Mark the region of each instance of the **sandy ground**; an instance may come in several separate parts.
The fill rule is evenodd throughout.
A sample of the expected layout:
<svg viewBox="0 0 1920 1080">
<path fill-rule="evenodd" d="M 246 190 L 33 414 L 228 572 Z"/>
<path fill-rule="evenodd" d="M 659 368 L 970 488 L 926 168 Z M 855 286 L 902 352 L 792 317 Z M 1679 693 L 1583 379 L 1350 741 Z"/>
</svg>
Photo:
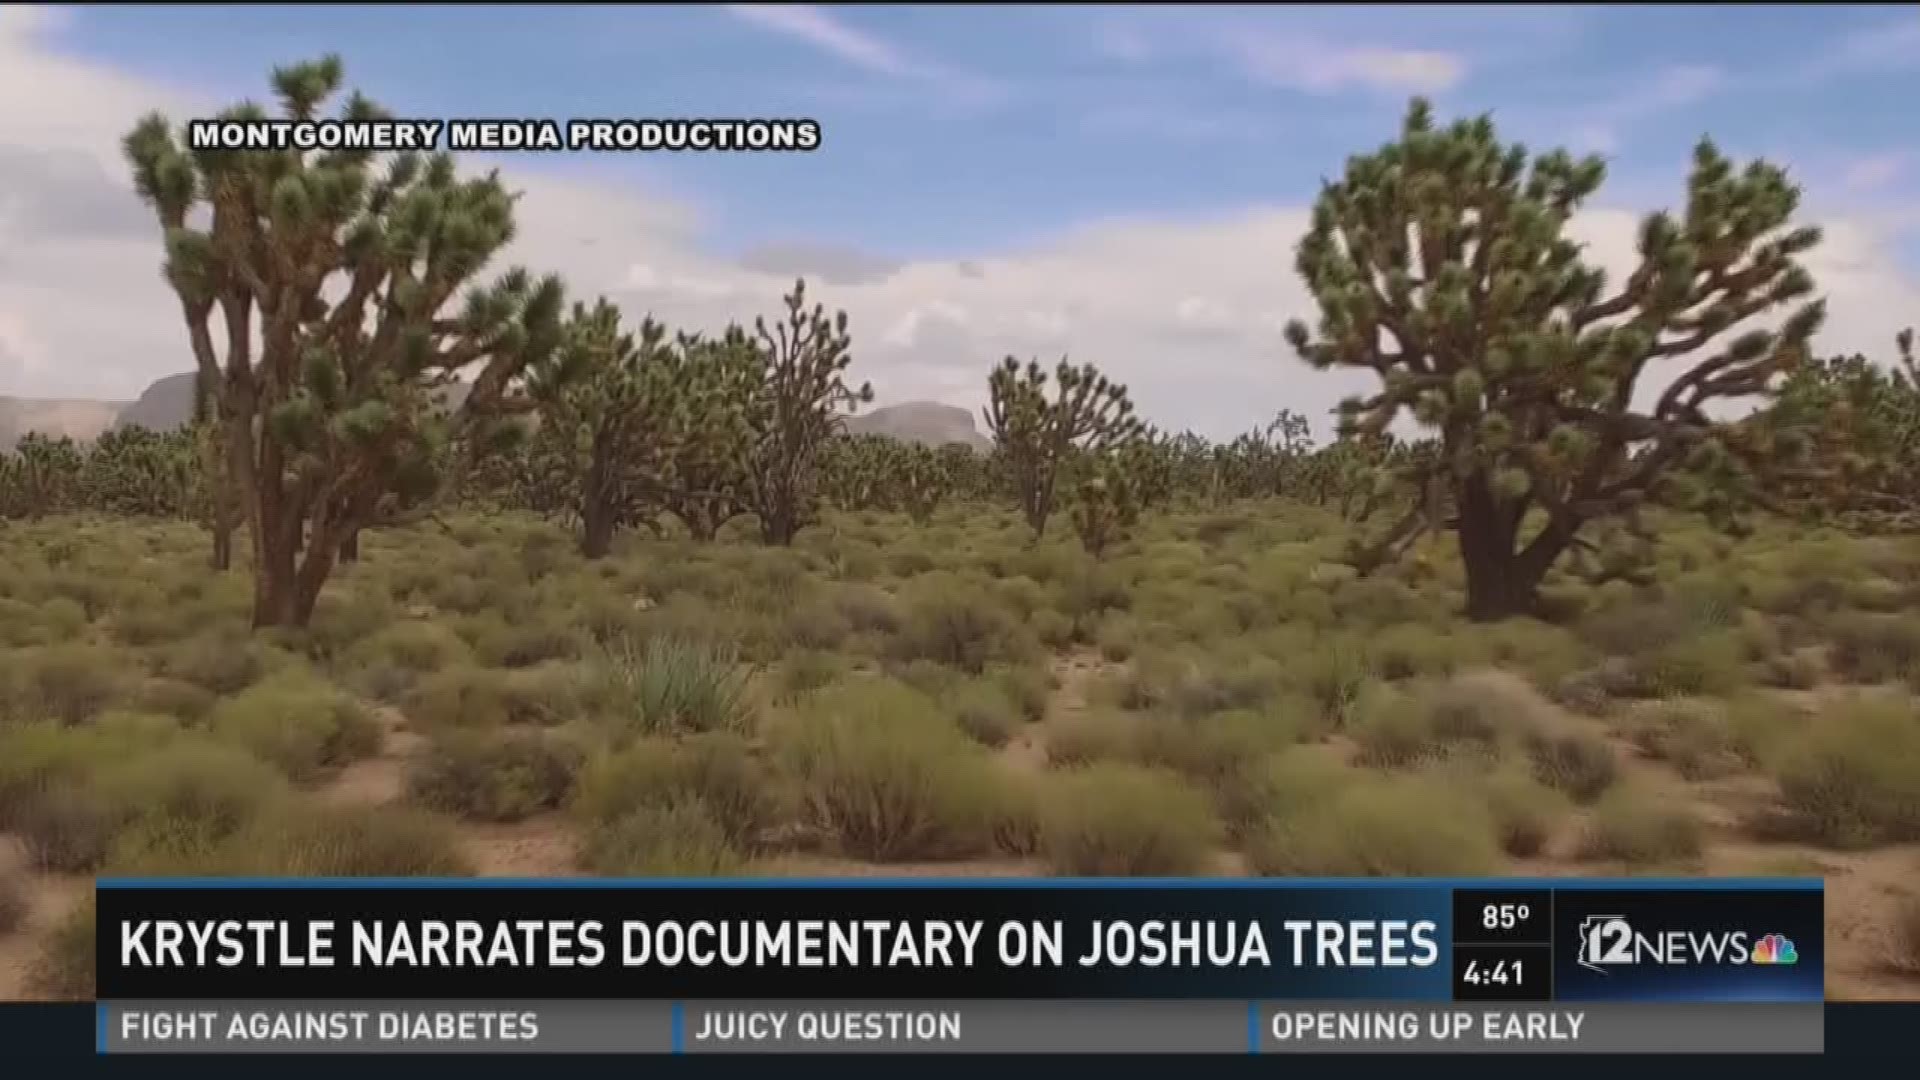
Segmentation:
<svg viewBox="0 0 1920 1080">
<path fill-rule="evenodd" d="M 1625 770 L 1639 783 L 1685 795 L 1709 829 L 1710 841 L 1702 866 L 1673 869 L 1676 876 L 1823 876 L 1827 881 L 1828 995 L 1840 1000 L 1920 1000 L 1920 975 L 1892 967 L 1895 910 L 1903 897 L 1920 895 L 1920 845 L 1904 845 L 1857 853 L 1837 853 L 1796 844 L 1755 841 L 1755 823 L 1774 811 L 1776 793 L 1767 778 L 1749 775 L 1689 784 L 1660 764 L 1646 759 L 1626 741 L 1612 738 Z M 36 873 L 16 840 L 0 834 L 0 879 L 23 880 L 30 910 L 20 929 L 0 935 L 0 1001 L 31 998 L 30 974 L 42 938 L 89 893 L 90 878 Z M 549 814 L 513 824 L 466 826 L 463 836 L 464 850 L 482 877 L 577 877 L 578 841 L 563 815 Z M 809 854 L 787 854 L 765 861 L 759 872 L 794 877 L 1011 877 L 1044 875 L 1044 866 L 1029 860 L 984 860 L 961 863 L 873 864 Z M 403 799 L 406 762 L 422 741 L 395 710 L 381 709 L 385 740 L 382 752 L 343 771 L 315 793 L 336 804 L 381 805 Z M 1046 730 L 1053 721 L 1085 711 L 1091 683 L 1109 667 L 1094 654 L 1078 654 L 1055 663 L 1056 688 L 1044 721 L 1027 726 L 998 753 L 1008 768 L 1037 771 L 1046 766 Z M 1585 821 L 1575 814 L 1537 859 L 1514 863 L 1513 874 L 1529 876 L 1606 876 L 1625 873 L 1625 868 L 1573 859 Z M 1219 876 L 1246 876 L 1245 863 L 1233 852 L 1218 852 L 1212 872 Z"/>
</svg>

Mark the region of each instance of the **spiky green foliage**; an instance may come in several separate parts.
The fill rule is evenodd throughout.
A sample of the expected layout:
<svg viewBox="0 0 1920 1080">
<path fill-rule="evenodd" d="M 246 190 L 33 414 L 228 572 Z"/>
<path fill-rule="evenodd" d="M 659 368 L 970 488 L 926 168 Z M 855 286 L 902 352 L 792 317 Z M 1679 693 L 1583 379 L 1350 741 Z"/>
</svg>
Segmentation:
<svg viewBox="0 0 1920 1080">
<path fill-rule="evenodd" d="M 770 327 L 764 319 L 755 319 L 756 344 L 762 365 L 748 411 L 753 438 L 747 459 L 745 494 L 752 511 L 758 516 L 765 543 L 786 546 L 815 515 L 819 491 L 819 457 L 828 439 L 843 428 L 841 408 L 855 408 L 874 399 L 870 384 L 855 386 L 848 381 L 851 341 L 844 310 L 829 317 L 820 303 L 808 310 L 803 279 L 783 298 L 787 316 Z"/>
<path fill-rule="evenodd" d="M 718 347 L 684 333 L 671 337 L 665 325 L 648 318 L 634 334 L 622 330 L 620 309 L 603 299 L 591 309 L 576 303 L 554 361 L 538 371 L 531 390 L 541 404 L 541 423 L 530 450 L 528 478 L 560 488 L 550 495 L 580 526 L 580 550 L 587 559 L 607 555 L 616 528 L 633 526 L 668 510 L 681 516 L 695 536 L 709 539 L 724 521 L 740 512 L 735 496 L 748 435 L 746 408 L 754 374 L 752 350 Z"/>
<path fill-rule="evenodd" d="M 444 443 L 476 453 L 492 444 L 484 432 L 503 414 L 531 407 L 516 384 L 524 370 L 556 347 L 564 301 L 561 282 L 512 269 L 450 311 L 454 297 L 514 235 L 512 196 L 496 174 L 461 180 L 450 156 L 399 155 L 378 170 L 371 151 L 188 152 L 163 116 L 151 113 L 123 141 L 138 189 L 164 230 L 166 278 L 178 296 L 200 378 L 212 391 L 231 482 L 239 494 L 254 551 L 255 625 L 305 625 L 341 550 L 395 498 L 407 498 Z M 285 117 L 314 118 L 341 87 L 344 72 L 337 56 L 274 70 L 271 82 Z M 475 368 L 468 394 L 438 432 L 433 391 Z M 382 108 L 355 92 L 341 111 L 350 120 L 382 117 Z M 266 111 L 249 102 L 224 111 L 219 119 L 260 119 Z"/>
<path fill-rule="evenodd" d="M 0 453 L 0 519 L 29 519 L 76 509 L 82 506 L 84 455 L 71 438 L 55 438 L 36 432 L 29 432 L 18 441 L 11 453 Z"/>
<path fill-rule="evenodd" d="M 1787 469 L 1767 479 L 1781 507 L 1830 521 L 1839 516 L 1861 527 L 1881 528 L 1920 525 L 1920 366 L 1913 353 L 1914 335 L 1910 328 L 1896 336 L 1896 361 L 1884 367 L 1860 355 L 1825 359 L 1807 365 L 1790 378 L 1776 404 L 1752 417 L 1751 426 L 1766 436 L 1783 442 Z"/>
<path fill-rule="evenodd" d="M 1124 447 L 1093 458 L 1082 467 L 1086 474 L 1075 482 L 1070 515 L 1075 531 L 1086 551 L 1097 558 L 1125 536 L 1138 520 L 1146 497 L 1147 474 L 1138 468 Z M 1136 449 L 1132 457 L 1148 452 Z"/>
<path fill-rule="evenodd" d="M 1054 506 L 1060 474 L 1074 452 L 1096 455 L 1144 431 L 1123 384 L 1111 382 L 1090 363 L 1076 366 L 1062 359 L 1055 370 L 1053 395 L 1048 394 L 1048 375 L 1035 360 L 1023 366 L 1010 356 L 989 375 L 990 402 L 985 411 L 986 421 L 1027 524 L 1037 539 L 1043 535 Z"/>
<path fill-rule="evenodd" d="M 86 506 L 113 514 L 165 517 L 194 517 L 201 481 L 192 433 L 185 429 L 161 434 L 138 426 L 114 429 L 102 434 L 87 454 L 80 481 Z"/>
<path fill-rule="evenodd" d="M 1397 141 L 1349 161 L 1343 178 L 1324 187 L 1295 263 L 1321 308 L 1317 329 L 1295 320 L 1286 331 L 1291 346 L 1312 366 L 1370 369 L 1380 377 L 1380 391 L 1342 404 L 1343 430 L 1382 433 L 1404 412 L 1438 435 L 1442 453 L 1406 475 L 1411 482 L 1443 481 L 1453 494 L 1472 617 L 1497 619 L 1529 608 L 1543 577 L 1587 523 L 1642 503 L 1661 475 L 1711 443 L 1732 455 L 1742 449 L 1706 411 L 1712 400 L 1770 394 L 1801 361 L 1825 311 L 1819 301 L 1798 305 L 1776 330 L 1727 331 L 1812 293 L 1813 281 L 1797 259 L 1821 239 L 1815 227 L 1788 228 L 1800 197 L 1781 169 L 1760 160 L 1738 170 L 1708 141 L 1695 149 L 1684 213 L 1648 215 L 1639 232 L 1639 266 L 1616 288 L 1583 259 L 1566 223 L 1605 178 L 1603 161 L 1500 144 L 1489 116 L 1437 128 L 1428 102 L 1414 101 Z M 1644 412 L 1634 393 L 1656 363 L 1668 358 L 1685 365 Z"/>
</svg>

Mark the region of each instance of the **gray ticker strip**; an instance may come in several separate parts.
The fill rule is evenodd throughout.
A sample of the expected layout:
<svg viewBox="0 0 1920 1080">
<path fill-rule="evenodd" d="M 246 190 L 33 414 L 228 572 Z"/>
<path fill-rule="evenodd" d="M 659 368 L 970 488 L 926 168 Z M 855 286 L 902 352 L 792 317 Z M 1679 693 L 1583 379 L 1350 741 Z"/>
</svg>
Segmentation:
<svg viewBox="0 0 1920 1080">
<path fill-rule="evenodd" d="M 667 1001 L 105 1003 L 101 1036 L 107 1053 L 859 1053 L 1044 1053 L 1533 1052 L 1732 1052 L 1819 1053 L 1824 1047 L 1824 1006 L 1818 1003 L 1729 1005 L 1563 1004 L 1250 1003 L 1245 1001 L 894 1001 L 855 1002 L 687 1002 L 677 1006 Z"/>
</svg>

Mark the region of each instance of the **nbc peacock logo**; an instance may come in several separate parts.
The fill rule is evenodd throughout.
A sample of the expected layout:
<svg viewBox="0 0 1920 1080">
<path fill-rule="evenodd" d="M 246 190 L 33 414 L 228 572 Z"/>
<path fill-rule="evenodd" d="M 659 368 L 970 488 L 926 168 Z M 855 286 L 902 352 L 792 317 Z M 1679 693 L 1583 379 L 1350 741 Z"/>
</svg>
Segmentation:
<svg viewBox="0 0 1920 1080">
<path fill-rule="evenodd" d="M 1756 943 L 1750 953 L 1750 963 L 1760 965 L 1791 965 L 1798 962 L 1798 954 L 1794 942 L 1786 936 L 1776 933 L 1769 933 Z"/>
</svg>

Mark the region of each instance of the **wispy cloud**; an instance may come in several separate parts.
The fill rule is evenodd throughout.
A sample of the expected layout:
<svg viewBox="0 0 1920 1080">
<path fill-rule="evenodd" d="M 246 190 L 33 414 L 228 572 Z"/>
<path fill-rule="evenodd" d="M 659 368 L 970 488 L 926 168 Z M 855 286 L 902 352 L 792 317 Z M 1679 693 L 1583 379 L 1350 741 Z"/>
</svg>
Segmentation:
<svg viewBox="0 0 1920 1080">
<path fill-rule="evenodd" d="M 1907 15 L 1883 23 L 1842 33 L 1825 47 L 1817 49 L 1797 75 L 1801 81 L 1819 81 L 1854 73 L 1920 65 L 1920 15 Z"/>
<path fill-rule="evenodd" d="M 999 99 L 1005 90 L 991 80 L 912 55 L 895 44 L 849 24 L 817 5 L 729 4 L 723 8 L 732 17 L 750 25 L 800 41 L 843 62 L 868 73 L 925 84 L 951 96 L 978 104 Z"/>
<path fill-rule="evenodd" d="M 1702 64 L 1682 64 L 1668 67 L 1639 85 L 1586 111 L 1573 127 L 1575 141 L 1587 150 L 1607 152 L 1617 149 L 1622 130 L 1630 124 L 1662 112 L 1692 105 L 1722 90 L 1727 82 L 1726 73 L 1718 67 Z"/>
<path fill-rule="evenodd" d="M 1435 93 L 1454 87 L 1468 74 L 1469 64 L 1462 55 L 1445 51 L 1369 45 L 1341 46 L 1309 36 L 1277 33 L 1235 34 L 1219 43 L 1247 77 L 1265 84 L 1326 94 L 1357 88 L 1381 92 L 1403 93 L 1408 92 Z"/>
<path fill-rule="evenodd" d="M 1842 174 L 1842 183 L 1847 190 L 1858 193 L 1867 193 L 1885 189 L 1902 177 L 1914 163 L 1915 155 L 1910 151 L 1898 150 L 1863 156 L 1849 163 Z"/>
</svg>

